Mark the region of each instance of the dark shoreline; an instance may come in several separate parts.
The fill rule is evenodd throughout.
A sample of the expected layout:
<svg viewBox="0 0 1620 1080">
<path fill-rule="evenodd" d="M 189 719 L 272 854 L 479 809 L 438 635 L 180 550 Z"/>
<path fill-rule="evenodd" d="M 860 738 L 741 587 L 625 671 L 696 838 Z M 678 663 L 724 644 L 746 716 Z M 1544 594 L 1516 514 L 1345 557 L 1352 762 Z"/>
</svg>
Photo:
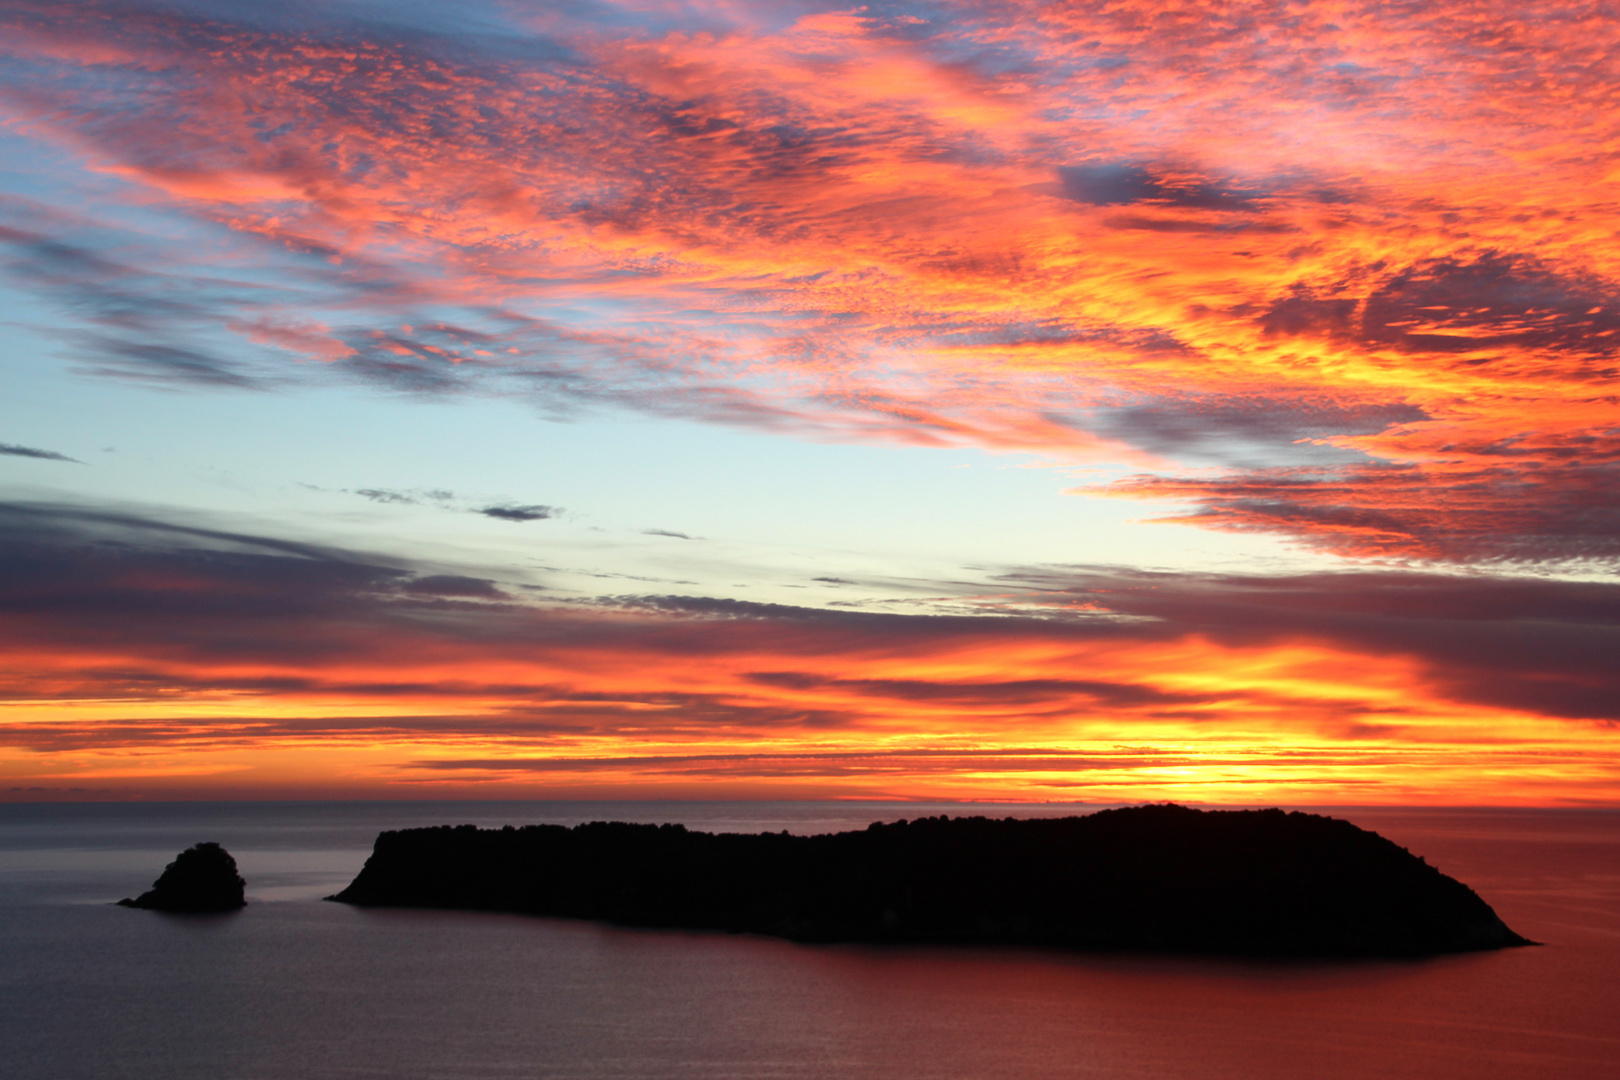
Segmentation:
<svg viewBox="0 0 1620 1080">
<path fill-rule="evenodd" d="M 1533 944 L 1507 928 L 1478 894 L 1384 838 L 1338 819 L 1282 810 L 1212 811 L 1157 805 L 1046 819 L 928 818 L 821 836 L 703 833 L 679 826 L 614 823 L 494 829 L 444 826 L 382 833 L 361 874 L 331 900 L 364 906 L 486 910 L 600 920 L 630 926 L 750 932 L 809 942 L 1011 945 L 1088 951 L 1185 953 L 1267 957 L 1417 957 Z"/>
</svg>

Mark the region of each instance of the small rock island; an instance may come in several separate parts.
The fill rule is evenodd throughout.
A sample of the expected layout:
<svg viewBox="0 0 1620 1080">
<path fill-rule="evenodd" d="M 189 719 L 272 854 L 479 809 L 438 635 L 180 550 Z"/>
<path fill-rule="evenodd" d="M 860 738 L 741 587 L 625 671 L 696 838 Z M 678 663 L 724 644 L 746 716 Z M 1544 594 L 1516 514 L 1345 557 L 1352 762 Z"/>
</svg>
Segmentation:
<svg viewBox="0 0 1620 1080">
<path fill-rule="evenodd" d="M 1510 930 L 1475 892 L 1387 839 L 1340 819 L 1284 810 L 1204 811 L 1172 805 L 1149 805 L 1058 819 L 923 818 L 823 836 L 710 834 L 675 825 L 608 823 L 481 830 L 470 825 L 383 832 L 357 879 L 330 900 L 357 905 L 486 910 L 600 920 L 628 926 L 724 930 L 778 936 L 801 942 L 842 942 L 1017 945 L 1095 951 L 1142 951 L 1288 957 L 1414 957 L 1533 944 Z"/>
<path fill-rule="evenodd" d="M 118 905 L 177 913 L 199 913 L 233 911 L 245 906 L 245 882 L 238 872 L 234 858 L 217 843 L 203 842 L 179 853 L 175 860 L 168 864 L 151 889 L 134 899 L 123 898 Z"/>
</svg>

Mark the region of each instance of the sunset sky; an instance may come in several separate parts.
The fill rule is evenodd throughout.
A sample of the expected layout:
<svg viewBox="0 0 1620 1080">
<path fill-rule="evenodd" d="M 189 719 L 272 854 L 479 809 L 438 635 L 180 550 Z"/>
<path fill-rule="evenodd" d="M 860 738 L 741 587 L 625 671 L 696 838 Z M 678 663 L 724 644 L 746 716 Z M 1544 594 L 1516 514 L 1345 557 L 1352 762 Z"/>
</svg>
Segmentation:
<svg viewBox="0 0 1620 1080">
<path fill-rule="evenodd" d="M 1603 3 L 801 3 L 790 0 L 296 3 L 0 2 L 0 798 L 896 798 L 1324 804 L 1620 804 L 1620 19 Z"/>
</svg>

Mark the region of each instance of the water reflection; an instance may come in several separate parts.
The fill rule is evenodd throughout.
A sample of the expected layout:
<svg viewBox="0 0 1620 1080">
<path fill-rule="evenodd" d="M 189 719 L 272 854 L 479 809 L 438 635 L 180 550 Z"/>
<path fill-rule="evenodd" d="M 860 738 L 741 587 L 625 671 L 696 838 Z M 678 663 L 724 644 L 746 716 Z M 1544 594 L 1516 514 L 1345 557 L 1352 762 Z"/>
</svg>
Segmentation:
<svg viewBox="0 0 1620 1080">
<path fill-rule="evenodd" d="M 0 1039 L 9 1078 L 313 1077 L 603 1078 L 850 1077 L 862 1080 L 1095 1077 L 1218 1080 L 1318 1077 L 1611 1078 L 1620 1051 L 1612 1020 L 1620 983 L 1620 815 L 1534 812 L 1346 812 L 1477 887 L 1512 925 L 1549 946 L 1410 963 L 1309 964 L 1051 955 L 1015 951 L 817 947 L 728 935 L 639 931 L 513 916 L 353 909 L 309 900 L 352 874 L 380 818 L 373 810 L 335 823 L 263 807 L 212 820 L 204 810 L 135 824 L 0 817 Z M 100 902 L 145 884 L 181 846 L 209 837 L 231 845 L 230 830 L 253 845 L 236 852 L 256 902 L 238 915 L 196 920 L 114 908 Z M 724 814 L 747 819 L 737 804 L 708 805 L 685 817 L 695 828 Z M 140 858 L 99 848 L 110 837 L 139 844 Z M 821 819 L 852 813 L 864 825 L 866 808 L 819 809 Z M 782 827 L 777 809 L 752 827 Z M 415 809 L 397 808 L 394 824 L 409 824 Z"/>
</svg>

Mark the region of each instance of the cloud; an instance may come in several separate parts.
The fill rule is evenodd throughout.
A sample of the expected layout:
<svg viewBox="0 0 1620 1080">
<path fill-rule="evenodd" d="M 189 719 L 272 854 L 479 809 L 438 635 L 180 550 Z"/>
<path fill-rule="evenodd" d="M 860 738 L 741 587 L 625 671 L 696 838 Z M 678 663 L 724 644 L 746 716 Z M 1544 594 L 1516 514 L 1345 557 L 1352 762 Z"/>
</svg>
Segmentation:
<svg viewBox="0 0 1620 1080">
<path fill-rule="evenodd" d="M 758 672 L 747 675 L 752 682 L 801 690 L 825 689 L 850 692 L 864 696 L 912 701 L 922 700 L 969 705 L 990 705 L 1016 709 L 1024 716 L 1030 708 L 1068 700 L 1077 695 L 1108 704 L 1131 705 L 1198 705 L 1231 699 L 1229 694 L 1186 694 L 1170 693 L 1138 685 L 1093 680 L 1039 679 L 963 682 L 944 680 L 894 679 L 847 680 L 796 672 Z"/>
<path fill-rule="evenodd" d="M 1615 352 L 1620 327 L 1620 305 L 1613 300 L 1613 284 L 1588 273 L 1561 270 L 1530 254 L 1487 250 L 1466 256 L 1419 260 L 1370 279 L 1295 284 L 1288 295 L 1273 302 L 1260 318 L 1269 333 L 1346 338 L 1371 347 L 1385 347 L 1411 354 L 1428 354 L 1443 361 L 1447 354 L 1471 354 L 1465 362 L 1472 366 L 1505 362 L 1517 367 L 1534 358 L 1545 371 L 1579 379 L 1590 378 L 1593 373 L 1569 362 L 1568 354 L 1588 353 L 1600 365 Z"/>
<path fill-rule="evenodd" d="M 436 770 L 474 770 L 499 773 L 600 771 L 634 769 L 686 776 L 808 776 L 952 773 L 989 765 L 999 770 L 1080 773 L 1148 767 L 1173 768 L 1192 763 L 1190 758 L 1140 749 L 1109 752 L 1078 752 L 1039 748 L 1011 748 L 988 751 L 958 750 L 916 750 L 848 752 L 629 756 L 588 759 L 435 759 L 417 763 L 417 768 Z"/>
<path fill-rule="evenodd" d="M 1374 291 L 1364 301 L 1361 332 L 1365 340 L 1409 352 L 1436 354 L 1499 351 L 1497 362 L 1514 363 L 1514 353 L 1593 353 L 1599 364 L 1612 360 L 1617 344 L 1610 340 L 1620 329 L 1620 306 L 1608 281 L 1561 272 L 1528 254 L 1487 251 L 1468 259 L 1448 258 L 1422 261 L 1408 267 Z M 1582 368 L 1543 360 L 1547 370 L 1567 372 L 1567 377 L 1582 378 Z"/>
<path fill-rule="evenodd" d="M 1134 163 L 1105 163 L 1089 165 L 1059 167 L 1057 171 L 1064 197 L 1093 206 L 1131 205 L 1146 202 L 1179 208 L 1239 212 L 1258 210 L 1261 206 L 1256 200 L 1268 194 L 1263 189 L 1247 188 L 1229 181 L 1222 182 L 1194 173 L 1180 173 L 1171 167 L 1154 169 Z"/>
<path fill-rule="evenodd" d="M 438 574 L 419 577 L 404 584 L 403 589 L 408 594 L 431 596 L 469 598 L 506 599 L 506 595 L 491 580 L 460 575 Z"/>
<path fill-rule="evenodd" d="M 529 505 L 501 505 L 484 507 L 476 512 L 485 516 L 501 520 L 520 522 L 549 519 L 558 516 L 560 508 L 536 504 Z"/>
<path fill-rule="evenodd" d="M 254 533 L 78 507 L 11 505 L 0 511 L 0 691 L 10 703 L 0 742 L 49 765 L 40 776 L 66 785 L 86 761 L 123 762 L 155 790 L 169 790 L 157 764 L 196 769 L 242 748 L 277 749 L 320 790 L 383 790 L 395 778 L 435 771 L 574 772 L 588 786 L 728 777 L 728 783 L 814 783 L 822 794 L 854 790 L 1056 792 L 1078 784 L 1142 796 L 1245 789 L 1390 800 L 1440 792 L 1465 800 L 1596 797 L 1620 776 L 1612 740 L 1620 703 L 1620 584 L 1389 571 L 1250 576 L 1053 567 L 1009 570 L 967 594 L 962 583 L 939 583 L 952 614 L 884 614 L 686 596 L 600 598 L 594 603 L 543 603 L 486 578 Z"/>
<path fill-rule="evenodd" d="M 1506 445 L 1473 448 L 1474 455 L 1497 454 L 1491 465 L 1469 467 L 1458 463 L 1344 466 L 1333 470 L 1295 468 L 1259 471 L 1206 479 L 1171 479 L 1145 475 L 1079 491 L 1155 500 L 1187 500 L 1198 504 L 1192 513 L 1158 519 L 1239 532 L 1282 533 L 1321 550 L 1352 557 L 1433 559 L 1462 563 L 1593 563 L 1612 567 L 1620 555 L 1620 510 L 1608 495 L 1620 481 L 1620 466 L 1603 460 L 1613 439 L 1592 437 L 1576 447 Z M 1559 463 L 1561 451 L 1593 450 L 1591 462 Z"/>
<path fill-rule="evenodd" d="M 415 505 L 420 501 L 416 496 L 393 490 L 384 489 L 364 488 L 366 489 L 356 489 L 354 493 L 374 502 L 395 505 Z"/>
<path fill-rule="evenodd" d="M 78 463 L 83 464 L 79 460 L 54 451 L 12 444 L 0 443 L 0 455 L 18 456 L 37 459 Z"/>
<path fill-rule="evenodd" d="M 644 535 L 683 539 L 684 540 L 691 540 L 695 538 L 685 533 L 659 529 L 649 529 L 642 531 Z"/>
<path fill-rule="evenodd" d="M 1281 404 L 1261 398 L 1224 398 L 1208 395 L 1177 401 L 1167 399 L 1140 405 L 1125 405 L 1096 412 L 1090 419 L 1098 430 L 1175 460 L 1212 461 L 1225 465 L 1265 465 L 1278 461 L 1282 444 L 1292 448 L 1291 456 L 1303 463 L 1353 460 L 1365 457 L 1324 441 L 1335 436 L 1376 435 L 1392 427 L 1432 419 L 1420 408 L 1402 401 L 1368 402 L 1330 398 L 1314 402 L 1299 397 Z"/>
<path fill-rule="evenodd" d="M 67 233 L 93 231 L 36 202 L 0 197 L 0 272 L 17 286 L 42 297 L 61 321 L 45 328 L 63 344 L 66 354 L 94 373 L 138 382 L 243 389 L 265 385 L 261 376 L 240 359 L 224 355 L 205 338 L 226 318 L 233 285 L 206 271 L 178 265 L 142 266 L 113 260 L 46 229 Z M 31 222 L 29 229 L 6 225 L 6 219 Z"/>
<path fill-rule="evenodd" d="M 376 488 L 361 488 L 350 492 L 378 504 L 404 506 L 429 505 L 443 510 L 462 511 L 468 501 L 450 490 L 437 488 L 401 490 Z M 464 511 L 503 521 L 522 522 L 551 519 L 561 516 L 564 510 L 560 507 L 538 504 L 502 503 L 469 508 Z"/>
<path fill-rule="evenodd" d="M 1203 635 L 1234 647 L 1265 641 L 1318 640 L 1369 658 L 1368 665 L 1398 657 L 1419 658 L 1435 681 L 1454 700 L 1532 710 L 1543 714 L 1620 722 L 1620 709 L 1610 697 L 1620 685 L 1600 668 L 1600 657 L 1620 644 L 1620 583 L 1432 574 L 1403 571 L 1261 576 L 1146 573 L 1113 568 L 1091 572 L 1027 571 L 1009 575 L 1006 580 L 1025 584 L 1060 610 L 1070 605 L 1151 621 L 1150 626 Z"/>
<path fill-rule="evenodd" d="M 202 390 L 341 380 L 428 397 L 483 393 L 525 398 L 553 416 L 611 407 L 802 437 L 1025 451 L 1140 470 L 1123 493 L 1191 502 L 1186 523 L 1294 536 L 1348 558 L 1614 562 L 1611 525 L 1593 494 L 1610 487 L 1620 266 L 1604 241 L 1620 224 L 1603 167 L 1616 29 L 1565 3 L 1495 20 L 1489 37 L 1459 3 L 1268 10 L 1216 5 L 1185 17 L 1131 4 L 1032 8 L 943 2 L 911 22 L 887 11 L 793 13 L 752 1 L 722 8 L 572 5 L 539 18 L 518 7 L 478 6 L 466 25 L 334 4 L 314 14 L 132 3 L 14 4 L 6 10 L 0 82 L 14 130 L 55 179 L 2 200 L 9 280 L 43 300 L 36 321 L 84 371 Z M 110 208 L 95 221 L 67 205 Z"/>
</svg>

